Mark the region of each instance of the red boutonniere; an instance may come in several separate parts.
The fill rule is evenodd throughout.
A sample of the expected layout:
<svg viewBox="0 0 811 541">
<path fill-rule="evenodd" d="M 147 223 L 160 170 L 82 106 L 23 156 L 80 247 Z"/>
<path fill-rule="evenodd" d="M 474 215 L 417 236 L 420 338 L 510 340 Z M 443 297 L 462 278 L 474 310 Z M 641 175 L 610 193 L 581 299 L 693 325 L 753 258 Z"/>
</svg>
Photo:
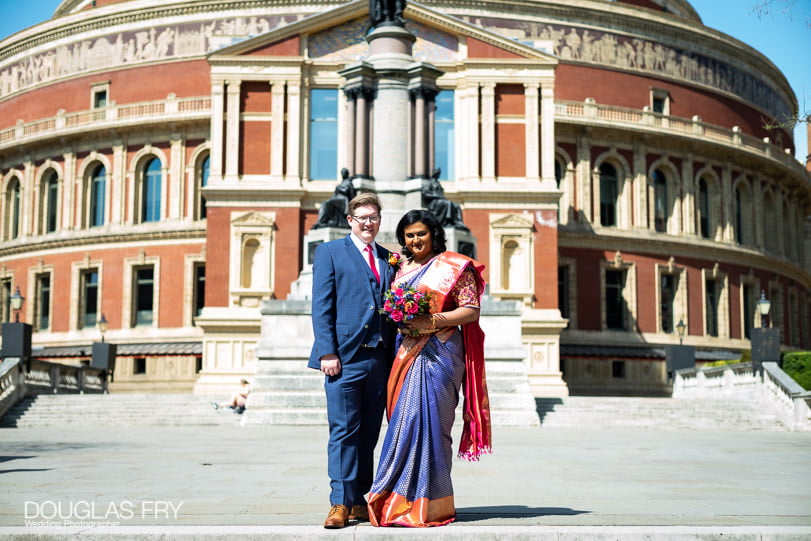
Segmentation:
<svg viewBox="0 0 811 541">
<path fill-rule="evenodd" d="M 388 261 L 389 265 L 398 270 L 402 262 L 402 258 L 399 253 L 394 252 L 390 252 L 388 257 Z"/>
</svg>

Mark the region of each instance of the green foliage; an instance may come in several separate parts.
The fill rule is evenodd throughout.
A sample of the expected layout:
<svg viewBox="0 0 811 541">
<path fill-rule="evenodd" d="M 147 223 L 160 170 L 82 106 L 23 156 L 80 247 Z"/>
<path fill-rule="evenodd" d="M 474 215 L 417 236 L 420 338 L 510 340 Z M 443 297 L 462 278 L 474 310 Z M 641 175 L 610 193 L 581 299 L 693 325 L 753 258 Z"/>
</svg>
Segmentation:
<svg viewBox="0 0 811 541">
<path fill-rule="evenodd" d="M 712 367 L 725 366 L 739 363 L 750 362 L 751 360 L 751 351 L 747 350 L 741 352 L 741 357 L 737 359 L 723 360 L 714 361 L 702 364 L 703 367 Z"/>
<path fill-rule="evenodd" d="M 793 352 L 784 354 L 782 361 L 782 369 L 800 385 L 806 390 L 811 390 L 811 352 Z"/>
</svg>

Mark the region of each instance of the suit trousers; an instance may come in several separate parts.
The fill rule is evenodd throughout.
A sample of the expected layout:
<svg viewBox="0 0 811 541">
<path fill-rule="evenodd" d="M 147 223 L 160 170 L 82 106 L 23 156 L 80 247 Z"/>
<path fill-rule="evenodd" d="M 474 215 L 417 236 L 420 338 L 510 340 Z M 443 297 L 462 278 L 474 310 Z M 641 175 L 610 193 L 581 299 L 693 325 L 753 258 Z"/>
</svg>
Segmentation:
<svg viewBox="0 0 811 541">
<path fill-rule="evenodd" d="M 374 451 L 379 436 L 386 399 L 386 388 L 390 362 L 383 347 L 371 349 L 362 348 L 350 362 L 343 364 L 341 372 L 335 376 L 325 376 L 325 387 L 329 428 L 328 457 L 328 473 L 331 487 L 330 504 L 365 505 L 364 495 L 370 491 L 374 473 L 373 467 Z"/>
</svg>

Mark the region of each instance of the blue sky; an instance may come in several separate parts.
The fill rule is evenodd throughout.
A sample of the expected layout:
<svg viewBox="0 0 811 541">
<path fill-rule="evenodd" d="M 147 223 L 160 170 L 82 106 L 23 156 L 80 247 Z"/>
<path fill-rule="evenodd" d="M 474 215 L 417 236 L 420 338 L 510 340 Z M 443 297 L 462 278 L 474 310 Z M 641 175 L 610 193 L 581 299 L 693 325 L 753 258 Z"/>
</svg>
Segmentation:
<svg viewBox="0 0 811 541">
<path fill-rule="evenodd" d="M 704 24 L 734 37 L 758 50 L 771 60 L 784 74 L 793 88 L 798 100 L 801 115 L 811 114 L 811 70 L 808 66 L 808 52 L 811 48 L 811 0 L 771 0 L 767 14 L 758 14 L 754 8 L 766 0 L 691 0 L 692 4 L 702 18 Z M 20 30 L 50 18 L 61 0 L 0 0 L 0 37 L 6 37 Z M 805 124 L 800 124 L 795 131 L 796 157 L 804 162 L 807 150 L 807 137 Z"/>
</svg>

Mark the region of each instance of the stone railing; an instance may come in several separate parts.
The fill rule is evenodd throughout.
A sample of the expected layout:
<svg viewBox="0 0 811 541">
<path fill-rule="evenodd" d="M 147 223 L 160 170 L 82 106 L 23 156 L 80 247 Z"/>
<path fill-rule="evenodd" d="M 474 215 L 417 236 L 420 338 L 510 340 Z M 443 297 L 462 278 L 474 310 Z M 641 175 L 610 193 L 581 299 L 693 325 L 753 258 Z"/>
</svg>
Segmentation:
<svg viewBox="0 0 811 541">
<path fill-rule="evenodd" d="M 767 138 L 760 139 L 743 133 L 740 128 L 736 126 L 730 129 L 715 125 L 704 123 L 698 115 L 690 119 L 666 115 L 652 112 L 648 106 L 641 110 L 598 104 L 592 99 L 588 98 L 583 102 L 563 101 L 555 101 L 555 120 L 582 123 L 603 123 L 614 126 L 624 126 L 635 129 L 653 130 L 668 134 L 678 134 L 715 143 L 720 143 L 753 153 L 763 157 L 772 158 L 786 166 L 799 170 L 805 168 L 790 154 L 789 149 L 780 149 Z"/>
<path fill-rule="evenodd" d="M 178 98 L 171 93 L 166 99 L 154 101 L 119 105 L 112 103 L 106 107 L 70 113 L 60 110 L 56 116 L 29 122 L 18 120 L 14 127 L 0 130 L 0 149 L 18 145 L 45 138 L 61 137 L 91 129 L 101 129 L 124 124 L 137 124 L 150 121 L 166 122 L 195 119 L 205 119 L 210 115 L 211 101 L 209 96 Z"/>
<path fill-rule="evenodd" d="M 739 393 L 754 393 L 766 400 L 782 422 L 791 430 L 800 431 L 811 431 L 811 392 L 806 391 L 778 367 L 777 363 L 771 362 L 761 363 L 745 362 L 716 367 L 682 369 L 676 372 L 673 388 L 673 398 L 684 398 L 701 395 L 723 393 L 734 394 Z"/>
<path fill-rule="evenodd" d="M 107 372 L 101 369 L 83 365 L 67 365 L 34 359 L 30 360 L 30 368 L 27 372 L 25 365 L 19 358 L 6 358 L 0 364 L 0 418 L 23 397 L 41 394 L 99 394 L 106 393 L 108 389 Z"/>
</svg>

